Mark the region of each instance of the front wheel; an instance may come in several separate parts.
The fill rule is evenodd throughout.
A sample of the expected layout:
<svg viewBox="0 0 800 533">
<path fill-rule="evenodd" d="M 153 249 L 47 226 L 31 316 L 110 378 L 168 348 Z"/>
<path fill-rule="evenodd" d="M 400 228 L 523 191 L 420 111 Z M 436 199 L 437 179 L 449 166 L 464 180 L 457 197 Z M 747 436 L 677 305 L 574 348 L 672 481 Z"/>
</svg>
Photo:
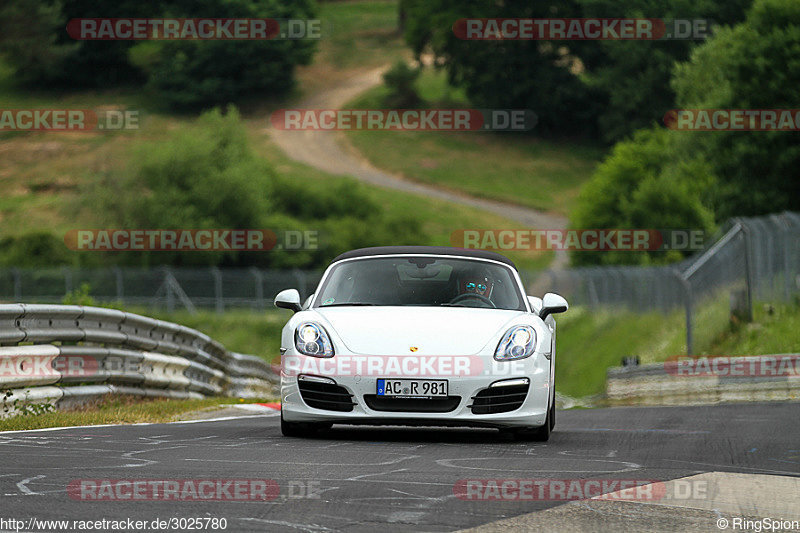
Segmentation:
<svg viewBox="0 0 800 533">
<path fill-rule="evenodd" d="M 328 423 L 290 422 L 285 420 L 281 411 L 281 432 L 284 437 L 308 438 L 316 436 L 319 432 L 330 428 L 332 424 Z"/>
<path fill-rule="evenodd" d="M 542 426 L 530 428 L 522 428 L 514 431 L 514 438 L 519 441 L 525 441 L 546 442 L 550 439 L 551 432 L 550 413 L 548 412 L 547 420 Z"/>
<path fill-rule="evenodd" d="M 536 427 L 511 428 L 502 430 L 503 432 L 508 433 L 517 441 L 526 441 L 547 442 L 549 439 L 553 425 L 551 417 L 552 409 L 548 409 L 548 410 L 545 422 L 542 426 Z"/>
</svg>

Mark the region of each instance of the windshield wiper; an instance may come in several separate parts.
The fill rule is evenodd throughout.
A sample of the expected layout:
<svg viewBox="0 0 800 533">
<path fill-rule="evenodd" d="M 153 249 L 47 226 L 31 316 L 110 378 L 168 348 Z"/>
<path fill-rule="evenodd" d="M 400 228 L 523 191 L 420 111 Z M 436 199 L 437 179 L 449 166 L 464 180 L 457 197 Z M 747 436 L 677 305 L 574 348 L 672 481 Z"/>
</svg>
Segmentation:
<svg viewBox="0 0 800 533">
<path fill-rule="evenodd" d="M 325 308 L 341 306 L 373 306 L 377 304 L 365 302 L 344 302 L 342 303 L 336 303 L 324 305 L 319 306 L 322 308 Z"/>
</svg>

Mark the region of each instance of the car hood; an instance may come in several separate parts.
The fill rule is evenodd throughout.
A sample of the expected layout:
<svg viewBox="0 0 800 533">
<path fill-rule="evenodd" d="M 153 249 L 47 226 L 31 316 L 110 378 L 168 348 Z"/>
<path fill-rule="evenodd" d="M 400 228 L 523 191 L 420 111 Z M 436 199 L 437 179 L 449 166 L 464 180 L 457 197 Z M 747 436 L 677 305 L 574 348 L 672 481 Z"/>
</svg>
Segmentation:
<svg viewBox="0 0 800 533">
<path fill-rule="evenodd" d="M 348 349 L 354 353 L 368 355 L 398 355 L 409 354 L 411 347 L 416 347 L 418 355 L 470 355 L 479 353 L 486 344 L 504 333 L 507 325 L 516 318 L 528 314 L 521 311 L 448 307 L 438 308 L 416 307 L 339 307 L 330 309 L 318 308 L 314 309 L 331 327 Z"/>
</svg>

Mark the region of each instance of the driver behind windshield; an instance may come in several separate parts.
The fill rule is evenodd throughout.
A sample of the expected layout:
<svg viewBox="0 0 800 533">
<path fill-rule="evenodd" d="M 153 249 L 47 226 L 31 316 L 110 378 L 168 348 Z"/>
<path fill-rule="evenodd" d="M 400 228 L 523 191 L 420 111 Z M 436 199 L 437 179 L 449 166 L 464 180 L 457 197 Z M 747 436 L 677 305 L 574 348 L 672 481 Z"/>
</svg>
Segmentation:
<svg viewBox="0 0 800 533">
<path fill-rule="evenodd" d="M 466 275 L 460 280 L 459 287 L 459 295 L 472 294 L 476 294 L 487 299 L 491 298 L 493 286 L 493 282 L 487 275 Z"/>
</svg>

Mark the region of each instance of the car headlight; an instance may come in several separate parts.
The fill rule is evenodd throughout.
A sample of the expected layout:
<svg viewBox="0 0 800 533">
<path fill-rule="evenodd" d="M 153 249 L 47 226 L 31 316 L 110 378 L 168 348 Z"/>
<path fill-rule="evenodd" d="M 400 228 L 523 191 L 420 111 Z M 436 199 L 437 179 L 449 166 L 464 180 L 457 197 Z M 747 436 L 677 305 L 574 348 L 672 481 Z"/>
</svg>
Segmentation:
<svg viewBox="0 0 800 533">
<path fill-rule="evenodd" d="M 505 334 L 498 345 L 494 356 L 495 360 L 501 361 L 521 359 L 529 356 L 534 352 L 536 344 L 536 333 L 534 327 L 523 325 L 511 327 Z"/>
<path fill-rule="evenodd" d="M 318 357 L 332 357 L 334 354 L 333 346 L 327 333 L 321 325 L 311 322 L 307 322 L 298 326 L 295 332 L 295 346 L 298 352 L 302 354 Z"/>
</svg>

